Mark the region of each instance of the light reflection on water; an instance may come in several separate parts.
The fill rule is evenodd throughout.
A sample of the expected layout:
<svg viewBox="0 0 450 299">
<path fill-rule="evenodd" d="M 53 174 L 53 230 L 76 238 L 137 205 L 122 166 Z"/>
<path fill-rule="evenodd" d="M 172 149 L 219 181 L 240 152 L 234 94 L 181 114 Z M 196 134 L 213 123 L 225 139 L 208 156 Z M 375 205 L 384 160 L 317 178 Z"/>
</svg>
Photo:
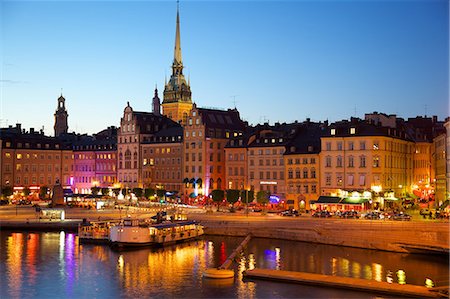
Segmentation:
<svg viewBox="0 0 450 299">
<path fill-rule="evenodd" d="M 0 298 L 44 298 L 51 294 L 55 297 L 95 297 L 99 298 L 120 297 L 132 298 L 139 297 L 234 297 L 238 298 L 285 297 L 322 297 L 337 297 L 370 298 L 371 294 L 277 283 L 243 280 L 242 272 L 247 269 L 264 268 L 299 271 L 384 281 L 391 280 L 395 283 L 409 283 L 423 285 L 426 277 L 430 277 L 435 281 L 448 281 L 448 259 L 439 259 L 416 255 L 408 255 L 278 240 L 253 239 L 233 264 L 236 275 L 234 279 L 215 281 L 201 278 L 205 269 L 221 265 L 242 240 L 242 238 L 207 237 L 203 240 L 157 249 L 151 248 L 117 252 L 106 246 L 78 244 L 78 239 L 74 233 L 22 233 L 0 232 L 0 264 L 3 268 L 0 272 Z"/>
</svg>

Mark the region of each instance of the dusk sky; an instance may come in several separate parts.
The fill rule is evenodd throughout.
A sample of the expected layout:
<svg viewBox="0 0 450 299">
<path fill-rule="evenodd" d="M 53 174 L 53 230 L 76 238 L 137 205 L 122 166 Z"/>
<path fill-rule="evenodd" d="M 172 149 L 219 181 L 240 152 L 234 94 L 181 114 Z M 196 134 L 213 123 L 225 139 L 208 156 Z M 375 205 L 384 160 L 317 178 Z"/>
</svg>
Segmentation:
<svg viewBox="0 0 450 299">
<path fill-rule="evenodd" d="M 181 43 L 185 75 L 190 79 L 193 100 L 199 107 L 232 108 L 236 105 L 243 119 L 251 124 L 302 121 L 308 117 L 315 121 L 336 121 L 376 111 L 407 118 L 422 115 L 437 115 L 441 121 L 449 115 L 449 5 L 447 0 L 347 1 L 180 1 Z M 0 2 L 1 42 L 1 76 L 0 127 L 22 123 L 22 127 L 39 129 L 44 126 L 46 134 L 53 135 L 54 114 L 62 87 L 69 115 L 69 132 L 95 133 L 111 125 L 118 126 L 128 100 L 136 111 L 151 111 L 151 101 L 156 83 L 162 102 L 165 76 L 170 77 L 175 35 L 176 1 L 4 1 Z"/>
</svg>

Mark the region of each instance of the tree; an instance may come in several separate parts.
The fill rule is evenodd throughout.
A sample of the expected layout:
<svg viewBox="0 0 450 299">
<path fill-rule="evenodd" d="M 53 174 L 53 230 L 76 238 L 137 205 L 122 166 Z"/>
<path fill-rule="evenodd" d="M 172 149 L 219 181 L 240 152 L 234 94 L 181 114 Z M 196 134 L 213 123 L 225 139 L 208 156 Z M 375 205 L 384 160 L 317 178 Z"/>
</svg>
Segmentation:
<svg viewBox="0 0 450 299">
<path fill-rule="evenodd" d="M 155 194 L 155 190 L 152 188 L 146 188 L 144 191 L 144 196 L 148 199 Z"/>
<path fill-rule="evenodd" d="M 47 198 L 47 194 L 49 189 L 47 186 L 41 186 L 39 192 L 39 198 L 41 199 L 45 199 Z"/>
<path fill-rule="evenodd" d="M 23 191 L 24 196 L 28 197 L 26 196 L 30 195 L 31 191 L 29 187 L 25 187 L 23 190 Z"/>
<path fill-rule="evenodd" d="M 236 203 L 238 200 L 240 195 L 240 191 L 235 189 L 229 189 L 225 191 L 227 192 L 226 193 L 227 201 L 232 204 Z"/>
<path fill-rule="evenodd" d="M 10 186 L 5 186 L 2 190 L 2 192 L 3 196 L 7 197 L 12 195 L 13 193 L 13 188 Z"/>
<path fill-rule="evenodd" d="M 100 189 L 99 187 L 95 186 L 93 187 L 91 187 L 91 192 L 93 195 L 97 195 L 99 193 Z"/>
<path fill-rule="evenodd" d="M 115 196 L 117 197 L 120 193 L 120 188 L 115 188 L 112 190 Z"/>
<path fill-rule="evenodd" d="M 100 189 L 102 190 L 101 191 L 102 195 L 108 195 L 109 193 L 109 189 L 105 187 Z"/>
<path fill-rule="evenodd" d="M 225 192 L 224 191 L 219 189 L 214 189 L 216 190 L 212 190 L 211 194 L 213 201 L 217 203 L 217 210 L 219 210 L 219 205 L 224 199 Z"/>
<path fill-rule="evenodd" d="M 269 198 L 270 194 L 268 191 L 264 190 L 261 190 L 257 192 L 257 202 L 263 205 L 264 206 L 269 202 Z"/>
<path fill-rule="evenodd" d="M 254 191 L 252 190 L 241 190 L 241 201 L 244 202 L 249 203 L 253 202 L 254 198 Z"/>
<path fill-rule="evenodd" d="M 165 196 L 166 190 L 162 189 L 158 189 L 156 192 L 157 196 L 160 197 L 160 198 Z"/>
<path fill-rule="evenodd" d="M 127 190 L 129 189 L 125 188 L 120 190 L 122 191 L 121 192 L 123 196 L 126 196 L 127 194 Z"/>
<path fill-rule="evenodd" d="M 143 193 L 143 189 L 141 188 L 133 188 L 133 190 L 132 190 L 136 197 L 140 198 L 141 196 L 142 198 Z"/>
</svg>

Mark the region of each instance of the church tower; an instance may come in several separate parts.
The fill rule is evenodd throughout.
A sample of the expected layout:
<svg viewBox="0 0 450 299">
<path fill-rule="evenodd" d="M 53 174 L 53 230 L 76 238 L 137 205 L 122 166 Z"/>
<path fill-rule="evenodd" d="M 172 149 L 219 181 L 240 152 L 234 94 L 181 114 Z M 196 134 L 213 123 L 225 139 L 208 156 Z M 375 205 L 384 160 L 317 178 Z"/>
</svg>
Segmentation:
<svg viewBox="0 0 450 299">
<path fill-rule="evenodd" d="M 182 124 L 186 124 L 188 115 L 192 108 L 191 92 L 190 87 L 183 74 L 183 68 L 181 48 L 180 37 L 180 32 L 179 9 L 177 5 L 176 32 L 174 54 L 174 58 L 172 66 L 172 73 L 169 82 L 165 82 L 165 89 L 164 89 L 162 106 L 163 114 L 169 118 L 177 122 L 181 122 Z"/>
<path fill-rule="evenodd" d="M 55 114 L 54 113 L 55 118 L 55 122 L 54 127 L 55 137 L 57 137 L 62 134 L 68 132 L 68 115 L 67 111 L 65 107 L 65 98 L 61 95 L 58 99 L 58 105 Z"/>
<path fill-rule="evenodd" d="M 160 100 L 158 96 L 158 90 L 156 86 L 155 88 L 155 92 L 153 100 L 152 105 L 153 114 L 156 115 L 161 115 L 160 106 Z"/>
</svg>

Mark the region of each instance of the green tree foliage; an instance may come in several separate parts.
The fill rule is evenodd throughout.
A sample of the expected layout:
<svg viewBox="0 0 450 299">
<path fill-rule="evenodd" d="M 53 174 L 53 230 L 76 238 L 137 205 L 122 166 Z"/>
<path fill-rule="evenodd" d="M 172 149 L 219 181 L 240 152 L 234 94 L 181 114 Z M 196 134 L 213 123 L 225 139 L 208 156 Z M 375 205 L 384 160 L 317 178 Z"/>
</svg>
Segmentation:
<svg viewBox="0 0 450 299">
<path fill-rule="evenodd" d="M 11 196 L 13 193 L 13 188 L 10 186 L 5 186 L 2 190 L 2 195 L 6 197 Z"/>
<path fill-rule="evenodd" d="M 143 189 L 141 188 L 133 188 L 133 190 L 132 190 L 136 197 L 140 198 L 141 196 L 142 198 L 143 193 Z"/>
<path fill-rule="evenodd" d="M 112 190 L 115 196 L 118 196 L 119 195 L 121 190 L 119 189 L 121 188 L 115 188 Z"/>
<path fill-rule="evenodd" d="M 93 187 L 91 187 L 91 192 L 93 195 L 97 195 L 99 193 L 100 189 L 99 187 L 95 186 Z"/>
<path fill-rule="evenodd" d="M 166 190 L 162 189 L 158 189 L 156 192 L 158 197 L 162 198 L 163 197 L 165 196 Z"/>
<path fill-rule="evenodd" d="M 225 192 L 223 190 L 215 189 L 216 190 L 212 190 L 211 194 L 213 201 L 218 203 L 224 200 Z"/>
<path fill-rule="evenodd" d="M 241 201 L 244 203 L 249 202 L 247 203 L 251 203 L 254 199 L 254 191 L 252 190 L 241 190 L 240 197 L 241 195 Z"/>
<path fill-rule="evenodd" d="M 269 199 L 270 193 L 266 190 L 262 190 L 257 192 L 257 202 L 265 206 L 269 201 Z"/>
<path fill-rule="evenodd" d="M 146 188 L 144 191 L 144 196 L 147 198 L 151 198 L 149 197 L 154 196 L 155 192 L 156 191 L 152 188 Z"/>
<path fill-rule="evenodd" d="M 236 203 L 238 201 L 240 194 L 240 190 L 233 189 L 229 189 L 225 191 L 227 192 L 226 193 L 227 201 L 232 204 Z"/>
<path fill-rule="evenodd" d="M 23 190 L 24 196 L 28 196 L 31 192 L 30 188 L 29 187 L 25 187 Z"/>
<path fill-rule="evenodd" d="M 127 188 L 123 188 L 125 189 L 121 189 L 121 192 L 123 196 L 126 196 L 127 194 Z"/>
<path fill-rule="evenodd" d="M 41 186 L 39 192 L 39 198 L 42 199 L 46 199 L 47 197 L 47 192 L 48 194 L 49 188 L 46 186 Z"/>
<path fill-rule="evenodd" d="M 101 188 L 101 191 L 102 195 L 108 195 L 109 193 L 109 189 L 104 187 L 105 188 Z"/>
</svg>

